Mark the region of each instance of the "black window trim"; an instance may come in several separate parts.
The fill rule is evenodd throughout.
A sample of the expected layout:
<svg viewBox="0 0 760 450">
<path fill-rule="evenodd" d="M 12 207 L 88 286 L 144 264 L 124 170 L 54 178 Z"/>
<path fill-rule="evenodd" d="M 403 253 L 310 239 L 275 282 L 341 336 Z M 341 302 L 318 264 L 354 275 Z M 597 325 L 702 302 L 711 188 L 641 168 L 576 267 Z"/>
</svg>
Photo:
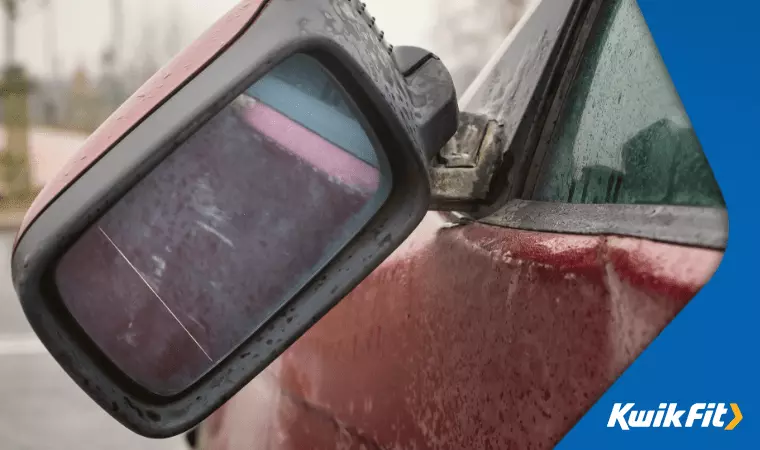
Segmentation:
<svg viewBox="0 0 760 450">
<path fill-rule="evenodd" d="M 634 237 L 668 243 L 722 250 L 726 248 L 728 232 L 728 217 L 725 209 L 720 208 L 652 205 L 616 204 L 576 204 L 527 200 L 512 200 L 497 212 L 479 221 L 485 224 L 524 230 L 585 235 L 610 235 Z"/>
<path fill-rule="evenodd" d="M 567 57 L 567 64 L 559 67 L 561 76 L 547 112 L 537 127 L 538 138 L 533 146 L 528 138 L 521 152 L 531 152 L 531 162 L 521 185 L 516 186 L 521 193 L 512 191 L 511 199 L 494 212 L 479 221 L 486 224 L 508 228 L 536 231 L 586 235 L 615 235 L 641 238 L 662 242 L 721 250 L 726 249 L 728 238 L 728 216 L 725 208 L 657 205 L 611 204 L 579 204 L 530 200 L 549 149 L 568 95 L 579 70 L 582 59 L 587 50 L 589 37 L 603 15 L 602 8 L 613 6 L 613 2 L 605 0 L 578 0 L 583 4 L 588 4 L 588 8 L 579 8 L 587 11 Z M 546 70 L 558 70 L 557 63 L 550 61 Z"/>
<path fill-rule="evenodd" d="M 552 99 L 538 131 L 539 136 L 532 151 L 532 158 L 519 193 L 515 193 L 515 198 L 529 199 L 534 192 L 545 158 L 557 129 L 556 125 L 559 121 L 574 82 L 580 69 L 583 58 L 589 46 L 589 39 L 601 18 L 603 19 L 602 8 L 612 6 L 613 2 L 606 0 L 585 0 L 590 4 L 576 39 L 572 44 L 567 64 L 563 68 L 561 77 L 558 83 L 556 92 Z"/>
</svg>

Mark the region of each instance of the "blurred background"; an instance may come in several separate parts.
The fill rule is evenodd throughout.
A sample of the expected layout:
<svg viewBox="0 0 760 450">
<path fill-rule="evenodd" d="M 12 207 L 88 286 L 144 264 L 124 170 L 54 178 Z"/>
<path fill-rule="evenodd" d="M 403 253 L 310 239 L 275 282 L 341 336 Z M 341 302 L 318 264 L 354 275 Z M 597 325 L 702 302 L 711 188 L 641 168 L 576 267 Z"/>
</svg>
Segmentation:
<svg viewBox="0 0 760 450">
<path fill-rule="evenodd" d="M 85 449 L 187 449 L 183 438 L 155 442 L 132 434 L 100 410 L 59 368 L 33 334 L 24 317 L 11 284 L 9 262 L 13 239 L 21 218 L 34 196 L 86 139 L 127 97 L 172 57 L 238 1 L 231 0 L 0 0 L 0 153 L 0 450 Z M 391 44 L 423 46 L 438 54 L 451 70 L 461 95 L 529 6 L 529 0 L 365 0 Z"/>
</svg>

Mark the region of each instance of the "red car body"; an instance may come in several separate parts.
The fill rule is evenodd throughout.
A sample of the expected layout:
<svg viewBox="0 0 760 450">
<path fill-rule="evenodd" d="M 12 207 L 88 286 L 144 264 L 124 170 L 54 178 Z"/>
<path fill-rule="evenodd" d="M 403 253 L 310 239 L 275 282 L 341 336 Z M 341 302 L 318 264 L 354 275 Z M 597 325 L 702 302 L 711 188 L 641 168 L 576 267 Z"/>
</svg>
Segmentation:
<svg viewBox="0 0 760 450">
<path fill-rule="evenodd" d="M 368 278 L 247 387 L 207 419 L 198 431 L 198 445 L 206 450 L 373 449 L 475 449 L 546 448 L 556 444 L 710 278 L 722 259 L 721 245 L 699 245 L 700 230 L 681 240 L 678 230 L 649 237 L 609 227 L 595 230 L 559 226 L 525 226 L 490 220 L 452 225 L 446 216 L 431 212 L 412 236 Z M 566 94 L 574 74 L 575 48 L 589 35 L 594 16 L 607 0 L 542 0 L 533 7 L 460 101 L 463 109 L 484 114 L 503 123 L 509 144 L 536 142 L 534 123 L 550 124 L 558 119 L 541 103 Z M 65 186 L 134 126 L 247 26 L 263 2 L 253 0 L 242 3 L 145 85 L 88 140 L 81 153 L 45 189 L 26 216 L 24 230 Z"/>
<path fill-rule="evenodd" d="M 262 374 L 202 424 L 198 431 L 198 447 L 206 450 L 373 449 L 515 449 L 551 447 L 558 442 L 713 275 L 723 257 L 721 249 L 601 232 L 582 235 L 569 232 L 544 232 L 475 222 L 451 226 L 446 216 L 432 212 L 401 248 Z M 602 2 L 542 1 L 534 7 L 461 100 L 466 109 L 501 119 L 513 139 L 535 100 L 542 72 L 556 63 L 551 49 L 581 38 L 562 36 L 561 31 L 568 18 L 591 13 Z M 547 92 L 561 90 L 563 86 L 549 85 Z"/>
<path fill-rule="evenodd" d="M 408 242 L 269 368 L 205 422 L 200 434 L 201 448 L 212 450 L 263 449 L 476 449 L 545 448 L 554 444 L 568 431 L 711 277 L 723 256 L 721 252 L 612 236 L 587 237 L 513 230 L 478 224 L 448 229 L 436 214 L 431 214 Z"/>
</svg>

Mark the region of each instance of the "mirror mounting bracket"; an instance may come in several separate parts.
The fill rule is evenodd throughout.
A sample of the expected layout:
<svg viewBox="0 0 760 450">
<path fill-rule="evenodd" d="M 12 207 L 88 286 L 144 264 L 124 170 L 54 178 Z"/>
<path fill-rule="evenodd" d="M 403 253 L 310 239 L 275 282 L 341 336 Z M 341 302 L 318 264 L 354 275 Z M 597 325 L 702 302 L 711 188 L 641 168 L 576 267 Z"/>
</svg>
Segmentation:
<svg viewBox="0 0 760 450">
<path fill-rule="evenodd" d="M 505 136 L 503 124 L 484 115 L 464 112 L 460 112 L 457 132 L 439 152 L 431 163 L 429 170 L 431 190 L 431 203 L 429 209 L 435 211 L 450 211 L 467 212 L 487 202 L 491 185 L 498 168 L 503 164 Z"/>
</svg>

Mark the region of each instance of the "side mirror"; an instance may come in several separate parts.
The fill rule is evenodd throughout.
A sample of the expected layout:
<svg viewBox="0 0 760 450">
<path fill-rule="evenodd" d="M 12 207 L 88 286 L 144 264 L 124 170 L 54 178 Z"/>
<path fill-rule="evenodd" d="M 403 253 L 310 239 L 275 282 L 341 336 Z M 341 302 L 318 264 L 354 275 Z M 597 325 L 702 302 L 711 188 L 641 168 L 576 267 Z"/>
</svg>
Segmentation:
<svg viewBox="0 0 760 450">
<path fill-rule="evenodd" d="M 246 0 L 149 81 L 91 136 L 81 151 L 40 194 L 24 220 L 12 257 L 13 280 L 27 318 L 44 345 L 73 379 L 103 408 L 133 431 L 149 437 L 168 437 L 191 429 L 259 373 L 384 260 L 417 227 L 429 205 L 428 161 L 456 133 L 458 112 L 450 74 L 438 59 L 421 49 L 389 47 L 360 2 L 351 0 Z"/>
</svg>

